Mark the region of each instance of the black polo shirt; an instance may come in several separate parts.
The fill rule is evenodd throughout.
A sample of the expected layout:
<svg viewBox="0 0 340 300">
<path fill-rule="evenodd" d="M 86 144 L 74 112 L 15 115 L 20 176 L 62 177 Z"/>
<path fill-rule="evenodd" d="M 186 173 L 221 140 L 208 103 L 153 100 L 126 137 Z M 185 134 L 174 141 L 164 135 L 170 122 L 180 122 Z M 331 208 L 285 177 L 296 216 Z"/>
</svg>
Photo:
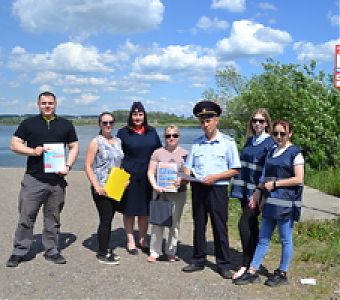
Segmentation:
<svg viewBox="0 0 340 300">
<path fill-rule="evenodd" d="M 64 143 L 64 145 L 74 142 L 78 140 L 73 124 L 64 118 L 57 116 L 52 120 L 48 122 L 40 115 L 31 117 L 21 122 L 14 134 L 14 136 L 18 137 L 25 141 L 28 147 L 34 148 L 38 146 L 43 146 L 44 143 Z M 56 180 L 61 179 L 59 175 L 52 173 L 44 173 L 43 168 L 43 155 L 39 156 L 28 156 L 27 161 L 27 168 L 26 172 L 39 179 L 44 180 Z"/>
</svg>

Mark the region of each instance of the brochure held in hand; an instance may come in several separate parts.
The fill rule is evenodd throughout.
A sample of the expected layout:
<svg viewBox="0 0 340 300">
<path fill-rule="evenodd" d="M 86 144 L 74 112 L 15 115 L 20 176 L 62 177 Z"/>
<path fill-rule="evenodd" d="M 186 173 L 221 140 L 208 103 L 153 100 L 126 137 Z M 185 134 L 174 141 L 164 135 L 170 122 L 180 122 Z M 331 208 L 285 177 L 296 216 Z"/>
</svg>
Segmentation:
<svg viewBox="0 0 340 300">
<path fill-rule="evenodd" d="M 47 173 L 57 173 L 65 169 L 65 147 L 63 143 L 50 143 L 46 144 L 43 144 L 44 149 L 43 158 L 44 172 Z"/>
<path fill-rule="evenodd" d="M 165 192 L 177 192 L 177 188 L 175 184 L 175 183 L 177 179 L 177 165 L 176 163 L 166 162 L 160 162 L 158 163 L 157 172 L 157 185 L 160 187 L 165 189 Z"/>
</svg>

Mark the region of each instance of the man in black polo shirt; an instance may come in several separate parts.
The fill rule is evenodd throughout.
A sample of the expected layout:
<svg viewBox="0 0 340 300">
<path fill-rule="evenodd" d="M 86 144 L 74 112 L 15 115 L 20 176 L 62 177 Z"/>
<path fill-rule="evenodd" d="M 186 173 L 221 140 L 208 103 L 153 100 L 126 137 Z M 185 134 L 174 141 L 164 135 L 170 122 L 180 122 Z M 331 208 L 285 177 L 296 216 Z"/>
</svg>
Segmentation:
<svg viewBox="0 0 340 300">
<path fill-rule="evenodd" d="M 43 210 L 44 226 L 42 236 L 42 242 L 45 249 L 44 258 L 57 264 L 65 264 L 66 260 L 60 253 L 58 245 L 58 240 L 60 225 L 60 216 L 64 203 L 66 182 L 64 176 L 68 174 L 77 157 L 79 148 L 77 136 L 73 125 L 67 120 L 56 115 L 55 112 L 57 104 L 55 95 L 50 92 L 42 92 L 38 98 L 38 106 L 40 114 L 22 121 L 12 137 L 11 144 L 11 150 L 16 153 L 27 156 L 27 166 L 25 174 L 21 184 L 21 188 L 19 196 L 19 221 L 15 232 L 14 241 L 14 246 L 12 254 L 7 263 L 7 267 L 16 267 L 24 258 L 29 251 L 33 240 L 33 229 L 40 207 L 43 206 Z M 47 144 L 60 144 L 69 148 L 68 154 L 65 160 L 65 165 L 56 173 L 50 173 L 46 171 L 44 164 L 44 155 L 46 155 L 47 148 Z"/>
</svg>

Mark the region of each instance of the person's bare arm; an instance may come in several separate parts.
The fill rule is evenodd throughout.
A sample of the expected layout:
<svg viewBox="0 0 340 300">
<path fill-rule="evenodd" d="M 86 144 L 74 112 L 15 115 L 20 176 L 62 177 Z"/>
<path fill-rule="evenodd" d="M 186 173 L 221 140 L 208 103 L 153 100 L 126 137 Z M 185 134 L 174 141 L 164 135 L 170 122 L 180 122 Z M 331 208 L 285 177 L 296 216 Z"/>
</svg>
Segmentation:
<svg viewBox="0 0 340 300">
<path fill-rule="evenodd" d="M 43 152 L 43 146 L 38 146 L 34 148 L 30 147 L 27 146 L 24 140 L 16 136 L 13 136 L 11 140 L 11 144 L 10 147 L 12 151 L 18 154 L 29 156 L 41 156 Z"/>
<path fill-rule="evenodd" d="M 291 186 L 296 186 L 304 183 L 304 164 L 294 165 L 294 176 L 286 179 L 280 179 L 273 181 L 269 181 L 264 184 L 265 188 L 269 191 L 271 191 L 275 189 L 275 188 Z"/>
<path fill-rule="evenodd" d="M 218 174 L 214 174 L 208 175 L 207 176 L 203 178 L 202 183 L 207 185 L 211 185 L 215 183 L 217 181 L 225 179 L 229 179 L 235 176 L 239 173 L 239 170 L 237 169 L 230 169 L 226 171 Z"/>
</svg>

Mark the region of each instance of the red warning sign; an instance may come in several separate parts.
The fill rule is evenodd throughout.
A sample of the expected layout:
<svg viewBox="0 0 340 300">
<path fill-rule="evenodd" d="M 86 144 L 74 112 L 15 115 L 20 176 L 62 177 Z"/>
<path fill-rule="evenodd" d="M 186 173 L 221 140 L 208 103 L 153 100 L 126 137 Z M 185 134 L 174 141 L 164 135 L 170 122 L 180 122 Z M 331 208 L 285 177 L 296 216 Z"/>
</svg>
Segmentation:
<svg viewBox="0 0 340 300">
<path fill-rule="evenodd" d="M 334 66 L 334 84 L 335 88 L 340 88 L 340 45 L 335 45 L 335 49 Z"/>
</svg>

